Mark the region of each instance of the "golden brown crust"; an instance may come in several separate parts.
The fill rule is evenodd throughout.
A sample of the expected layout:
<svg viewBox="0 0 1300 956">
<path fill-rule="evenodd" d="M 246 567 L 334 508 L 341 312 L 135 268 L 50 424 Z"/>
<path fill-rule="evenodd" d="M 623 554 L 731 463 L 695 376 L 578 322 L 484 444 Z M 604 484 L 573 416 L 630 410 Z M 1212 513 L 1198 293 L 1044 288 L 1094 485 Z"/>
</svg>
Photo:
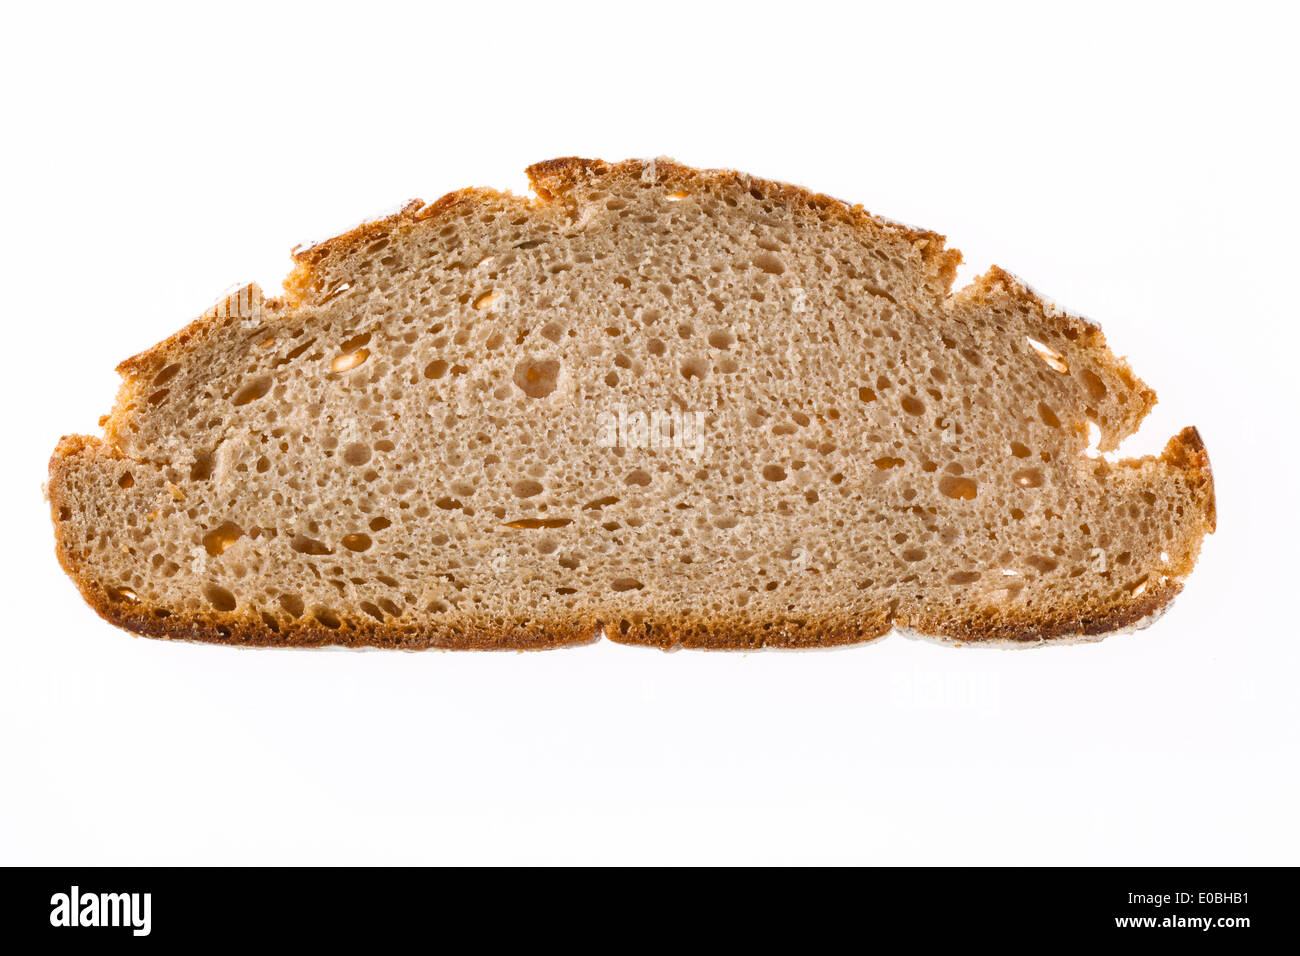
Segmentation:
<svg viewBox="0 0 1300 956">
<path fill-rule="evenodd" d="M 115 605 L 107 598 L 82 591 L 88 602 L 107 621 L 141 636 L 165 639 L 264 647 L 312 647 L 335 646 L 416 650 L 427 649 L 484 650 L 538 650 L 593 642 L 599 639 L 599 625 L 560 621 L 523 627 L 494 629 L 485 628 L 459 629 L 436 625 L 398 626 L 358 622 L 346 630 L 333 630 L 315 623 L 294 623 L 273 631 L 259 619 L 237 619 L 221 622 L 200 618 L 181 619 L 173 616 L 161 619 L 148 609 L 135 612 L 120 604 Z"/>
<path fill-rule="evenodd" d="M 1182 590 L 1182 582 L 1172 581 L 1161 587 L 1149 590 L 1137 598 L 1118 602 L 1103 610 L 1078 613 L 1063 612 L 1043 617 L 1006 619 L 990 619 L 955 628 L 950 622 L 918 620 L 909 628 L 922 634 L 936 636 L 955 643 L 999 642 L 1017 644 L 1068 643 L 1129 628 L 1153 621 Z"/>
<path fill-rule="evenodd" d="M 804 648 L 841 646 L 873 641 L 899 628 L 954 644 L 987 643 L 1022 645 L 1070 643 L 1152 622 L 1181 591 L 1181 583 L 1175 581 L 1099 612 L 1063 613 L 1045 617 L 995 617 L 991 614 L 960 626 L 946 620 L 891 618 L 885 615 L 870 621 L 820 621 L 753 623 L 722 620 L 699 623 L 656 621 L 605 628 L 605 636 L 616 643 L 653 646 L 665 650 L 678 648 L 697 649 L 752 650 L 766 648 Z"/>
<path fill-rule="evenodd" d="M 332 645 L 397 648 L 534 649 L 586 643 L 605 635 L 615 642 L 668 648 L 751 649 L 766 647 L 826 647 L 873 641 L 900 626 L 957 643 L 1003 642 L 1017 644 L 1063 642 L 1102 634 L 1150 621 L 1180 592 L 1182 583 L 1172 579 L 1135 597 L 1117 595 L 1112 605 L 1100 611 L 1063 612 L 1047 617 L 987 617 L 959 623 L 881 615 L 872 620 L 848 622 L 839 619 L 769 622 L 726 620 L 691 622 L 673 620 L 605 623 L 596 620 L 535 622 L 502 628 L 455 628 L 430 622 L 418 625 L 356 623 L 341 632 L 314 622 L 290 622 L 274 630 L 261 619 L 232 614 L 184 618 L 110 593 L 84 576 L 66 545 L 63 523 L 72 504 L 60 493 L 71 462 L 82 453 L 124 457 L 110 439 L 127 412 L 122 399 L 105 421 L 108 441 L 90 436 L 65 436 L 50 458 L 49 496 L 58 559 L 92 608 L 109 622 L 144 636 L 254 646 L 302 647 Z M 659 182 L 723 188 L 736 187 L 833 216 L 857 228 L 888 233 L 913 245 L 929 268 L 935 296 L 949 295 L 961 253 L 946 247 L 943 235 L 898 224 L 819 193 L 729 170 L 696 170 L 661 158 L 652 169 Z M 463 203 L 479 203 L 503 194 L 474 188 L 455 191 L 428 205 L 415 199 L 398 212 L 294 253 L 295 268 L 285 282 L 285 296 L 258 305 L 287 317 L 314 292 L 323 266 L 399 229 L 438 220 Z M 1011 297 L 1071 335 L 1104 347 L 1105 341 L 1097 325 L 1054 308 L 1008 272 L 995 266 L 954 295 L 968 298 Z M 541 203 L 561 202 L 575 184 L 587 176 L 643 177 L 647 166 L 636 160 L 618 164 L 567 156 L 529 166 L 528 175 Z M 1159 459 L 1185 476 L 1203 505 L 1204 530 L 1213 532 L 1216 522 L 1214 487 L 1208 454 L 1197 430 L 1189 427 L 1171 439 Z M 118 365 L 126 391 L 137 378 L 150 375 L 207 336 L 223 316 L 209 311 L 165 340 Z M 1155 403 L 1155 394 L 1132 375 L 1126 361 L 1116 360 L 1145 402 L 1138 419 Z"/>
<path fill-rule="evenodd" d="M 655 647 L 664 650 L 680 648 L 707 650 L 754 650 L 766 648 L 811 648 L 841 646 L 873 641 L 888 634 L 893 627 L 885 614 L 874 620 L 849 622 L 835 619 L 788 621 L 751 621 L 720 619 L 701 621 L 672 620 L 631 622 L 623 621 L 603 626 L 604 635 L 615 643 Z"/>
</svg>

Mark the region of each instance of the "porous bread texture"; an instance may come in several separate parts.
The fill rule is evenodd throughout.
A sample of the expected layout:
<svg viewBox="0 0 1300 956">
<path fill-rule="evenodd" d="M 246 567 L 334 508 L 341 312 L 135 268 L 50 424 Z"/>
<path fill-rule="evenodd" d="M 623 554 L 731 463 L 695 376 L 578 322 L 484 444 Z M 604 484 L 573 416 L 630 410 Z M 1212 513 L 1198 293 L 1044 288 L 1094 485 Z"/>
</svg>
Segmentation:
<svg viewBox="0 0 1300 956">
<path fill-rule="evenodd" d="M 532 649 L 608 637 L 624 643 L 715 648 L 819 646 L 871 640 L 896 627 L 957 642 L 1038 642 L 1100 635 L 1154 617 L 1181 588 L 1216 517 L 1208 455 L 1193 428 L 1172 438 L 1162 455 L 1112 463 L 1088 449 L 1090 424 L 1107 452 L 1136 429 L 1156 398 L 1110 350 L 1097 326 L 1049 306 L 996 266 L 955 295 L 949 291 L 960 256 L 937 235 L 892 224 L 825 196 L 732 172 L 695 170 L 664 160 L 621 164 L 563 158 L 529 168 L 536 199 L 473 188 L 420 204 L 302 252 L 279 300 L 248 286 L 160 345 L 123 363 L 124 382 L 102 438 L 65 437 L 51 459 L 49 490 L 59 558 L 90 604 L 111 622 L 145 635 L 248 644 Z M 655 446 L 630 423 L 637 413 L 678 420 Z"/>
</svg>

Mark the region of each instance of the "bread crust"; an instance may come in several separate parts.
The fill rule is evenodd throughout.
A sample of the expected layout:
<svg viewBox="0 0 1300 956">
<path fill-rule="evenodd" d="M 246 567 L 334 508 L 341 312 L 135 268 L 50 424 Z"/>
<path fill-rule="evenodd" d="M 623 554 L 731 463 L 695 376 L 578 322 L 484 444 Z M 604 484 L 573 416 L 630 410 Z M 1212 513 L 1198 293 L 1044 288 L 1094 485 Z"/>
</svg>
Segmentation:
<svg viewBox="0 0 1300 956">
<path fill-rule="evenodd" d="M 410 649 L 432 648 L 533 650 L 589 643 L 604 635 L 614 642 L 663 648 L 734 649 L 829 647 L 873 641 L 896 629 L 906 629 L 949 642 L 1019 646 L 1076 642 L 1154 621 L 1182 589 L 1181 581 L 1174 578 L 1137 596 L 1119 596 L 1103 610 L 1063 610 L 1048 616 L 989 616 L 958 623 L 883 614 L 872 620 L 806 619 L 799 622 L 720 619 L 689 622 L 671 617 L 634 623 L 575 620 L 534 621 L 511 627 L 456 628 L 435 623 L 353 622 L 342 632 L 314 622 L 292 621 L 272 630 L 261 618 L 245 613 L 185 617 L 123 597 L 114 598 L 84 575 L 65 537 L 61 515 L 74 505 L 63 493 L 70 468 L 79 455 L 106 455 L 130 461 L 113 437 L 130 413 L 122 396 L 104 421 L 106 437 L 64 436 L 50 458 L 48 492 L 58 560 L 86 601 L 105 621 L 147 637 L 248 646 L 313 647 L 332 645 Z M 1098 325 L 1056 307 L 997 265 L 954 294 L 952 285 L 961 256 L 940 234 L 895 223 L 826 195 L 729 170 L 697 170 L 666 159 L 612 163 L 566 156 L 533 165 L 527 171 L 539 203 L 564 203 L 568 192 L 585 177 L 642 178 L 650 171 L 660 183 L 744 189 L 830 214 L 855 228 L 901 237 L 919 251 L 933 278 L 930 290 L 937 300 L 1008 295 L 1075 336 L 1105 344 Z M 323 266 L 397 230 L 447 217 L 459 207 L 503 195 L 491 190 L 471 188 L 454 191 L 429 204 L 414 199 L 395 214 L 366 223 L 317 245 L 294 252 L 295 267 L 285 282 L 283 297 L 264 300 L 255 286 L 218 305 L 160 343 L 122 362 L 117 369 L 124 379 L 122 394 L 202 343 L 219 322 L 240 318 L 239 309 L 264 309 L 289 321 L 295 309 L 310 296 Z M 1159 458 L 1195 488 L 1203 532 L 1214 532 L 1217 520 L 1213 478 L 1208 453 L 1197 429 L 1189 426 L 1171 439 Z M 1156 394 L 1136 379 L 1124 360 L 1117 360 L 1144 396 L 1138 420 L 1155 404 Z M 1171 568 L 1180 576 L 1192 568 Z"/>
</svg>

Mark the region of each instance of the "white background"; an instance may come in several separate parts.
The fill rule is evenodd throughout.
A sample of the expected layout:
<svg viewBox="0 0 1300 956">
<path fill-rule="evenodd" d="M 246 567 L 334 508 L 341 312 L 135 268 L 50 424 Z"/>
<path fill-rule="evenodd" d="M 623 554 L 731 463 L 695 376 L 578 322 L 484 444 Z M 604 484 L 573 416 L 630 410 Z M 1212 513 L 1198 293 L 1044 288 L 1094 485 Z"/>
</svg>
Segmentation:
<svg viewBox="0 0 1300 956">
<path fill-rule="evenodd" d="M 741 3 L 384 4 L 12 5 L 1 37 L 4 309 L 4 619 L 0 669 L 0 864 L 479 862 L 1300 863 L 1297 672 L 1297 353 L 1296 20 L 1285 4 L 1056 5 Z M 475 184 L 524 191 L 527 163 L 570 154 L 616 159 L 661 155 L 800 183 L 946 234 L 967 256 L 963 282 L 995 260 L 1072 309 L 1095 318 L 1162 400 L 1131 448 L 1156 451 L 1183 424 L 1198 425 L 1212 454 L 1221 522 L 1176 608 L 1149 630 L 1088 646 L 1021 652 L 946 648 L 895 637 L 857 649 L 810 653 L 672 654 L 608 645 L 530 654 L 257 651 L 137 640 L 97 619 L 57 567 L 41 482 L 58 436 L 93 431 L 116 391 L 115 363 L 171 333 L 238 280 L 277 290 L 293 244 L 330 235 L 409 200 Z"/>
</svg>

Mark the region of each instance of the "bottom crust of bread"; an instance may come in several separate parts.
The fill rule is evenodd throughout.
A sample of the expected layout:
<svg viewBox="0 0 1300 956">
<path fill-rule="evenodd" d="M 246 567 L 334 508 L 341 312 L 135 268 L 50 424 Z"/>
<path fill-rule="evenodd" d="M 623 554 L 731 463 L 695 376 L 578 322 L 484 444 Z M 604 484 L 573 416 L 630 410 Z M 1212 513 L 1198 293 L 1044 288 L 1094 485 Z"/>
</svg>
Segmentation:
<svg viewBox="0 0 1300 956">
<path fill-rule="evenodd" d="M 1147 627 L 1165 613 L 1181 589 L 1180 582 L 1173 582 L 1100 616 L 1061 616 L 1050 621 L 986 621 L 960 628 L 923 621 L 894 621 L 885 616 L 873 621 L 688 622 L 678 621 L 605 622 L 598 620 L 522 624 L 498 629 L 438 627 L 425 624 L 402 629 L 391 625 L 355 626 L 344 632 L 311 623 L 271 630 L 261 622 L 223 624 L 200 618 L 183 619 L 83 592 L 88 603 L 106 620 L 137 635 L 160 639 L 247 647 L 318 648 L 326 646 L 409 650 L 542 650 L 595 643 L 605 637 L 615 643 L 670 651 L 680 649 L 747 651 L 771 649 L 797 650 L 841 647 L 873 642 L 892 634 L 954 646 L 975 646 L 1013 649 L 1095 642 L 1118 632 L 1127 633 Z"/>
</svg>

